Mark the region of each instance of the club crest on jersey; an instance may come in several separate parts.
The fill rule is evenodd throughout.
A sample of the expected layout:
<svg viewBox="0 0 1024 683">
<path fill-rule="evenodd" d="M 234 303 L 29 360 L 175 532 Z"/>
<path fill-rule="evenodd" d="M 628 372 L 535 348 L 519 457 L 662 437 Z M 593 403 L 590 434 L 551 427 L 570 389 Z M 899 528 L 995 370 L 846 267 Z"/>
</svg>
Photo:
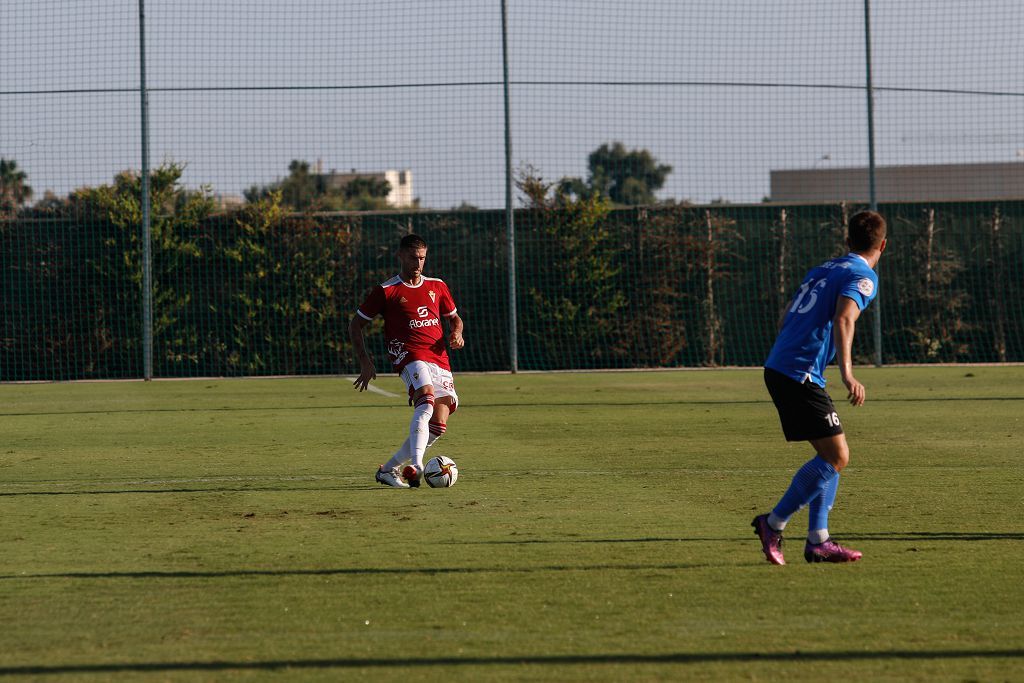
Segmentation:
<svg viewBox="0 0 1024 683">
<path fill-rule="evenodd" d="M 874 283 L 868 278 L 864 278 L 859 280 L 857 284 L 858 291 L 865 296 L 871 296 L 874 291 Z"/>
<path fill-rule="evenodd" d="M 429 296 L 432 302 L 434 302 L 436 298 L 436 294 L 434 290 L 429 290 L 428 292 L 428 296 Z"/>
</svg>

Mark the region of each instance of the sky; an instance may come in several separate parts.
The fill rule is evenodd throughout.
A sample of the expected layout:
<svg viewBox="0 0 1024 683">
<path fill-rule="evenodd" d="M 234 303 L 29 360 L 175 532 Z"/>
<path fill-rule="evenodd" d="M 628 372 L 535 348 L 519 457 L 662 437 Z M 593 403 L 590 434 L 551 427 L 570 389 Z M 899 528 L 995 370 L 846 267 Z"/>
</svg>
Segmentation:
<svg viewBox="0 0 1024 683">
<path fill-rule="evenodd" d="M 415 193 L 425 207 L 445 209 L 467 202 L 485 208 L 504 207 L 505 166 L 500 0 L 274 1 L 146 0 L 145 39 L 152 165 L 171 160 L 186 165 L 184 182 L 230 196 L 283 177 L 292 158 L 321 163 L 324 170 L 412 170 Z M 864 166 L 868 159 L 863 0 L 658 0 L 633 2 L 508 0 L 512 163 L 518 173 L 529 167 L 548 180 L 587 174 L 587 155 L 602 144 L 618 140 L 630 148 L 644 148 L 674 169 L 657 196 L 666 200 L 757 202 L 769 193 L 770 169 Z M 18 160 L 37 196 L 108 182 L 118 171 L 141 166 L 139 0 L 4 0 L 0 5 L 0 157 Z M 1024 76 L 1020 55 L 1024 5 L 1018 0 L 872 0 L 871 5 L 876 157 L 880 165 L 1024 160 Z"/>
</svg>

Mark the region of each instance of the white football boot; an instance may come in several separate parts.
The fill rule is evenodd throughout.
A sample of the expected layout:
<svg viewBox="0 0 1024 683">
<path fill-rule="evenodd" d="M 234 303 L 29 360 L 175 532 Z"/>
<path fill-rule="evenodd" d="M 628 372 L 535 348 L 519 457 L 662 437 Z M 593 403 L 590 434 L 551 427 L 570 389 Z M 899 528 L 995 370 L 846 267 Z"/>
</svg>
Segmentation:
<svg viewBox="0 0 1024 683">
<path fill-rule="evenodd" d="M 397 467 L 390 470 L 384 470 L 382 464 L 376 472 L 375 478 L 378 483 L 395 488 L 409 488 L 409 485 L 403 481 Z"/>
</svg>

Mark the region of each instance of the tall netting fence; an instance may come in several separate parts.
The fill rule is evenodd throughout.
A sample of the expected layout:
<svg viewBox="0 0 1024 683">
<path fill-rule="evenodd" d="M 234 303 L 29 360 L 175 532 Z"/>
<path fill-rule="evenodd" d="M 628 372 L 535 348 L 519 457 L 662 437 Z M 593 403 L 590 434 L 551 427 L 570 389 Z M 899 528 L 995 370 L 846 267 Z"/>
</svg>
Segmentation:
<svg viewBox="0 0 1024 683">
<path fill-rule="evenodd" d="M 1014 0 L 883 0 L 832 2 L 562 2 L 507 0 L 508 63 L 503 60 L 502 2 L 226 2 L 109 0 L 101 3 L 7 0 L 0 8 L 0 307 L 0 381 L 138 377 L 144 375 L 143 158 L 149 170 L 153 370 L 155 377 L 347 373 L 354 370 L 347 323 L 369 286 L 397 272 L 394 251 L 400 236 L 417 231 L 430 243 L 427 272 L 449 282 L 466 323 L 467 347 L 452 360 L 460 370 L 759 365 L 771 344 L 779 313 L 810 266 L 842 252 L 846 219 L 875 200 L 890 222 L 890 247 L 880 263 L 881 295 L 855 339 L 859 360 L 899 363 L 1024 361 L 1024 70 L 1019 69 L 1024 6 Z M 514 215 L 506 216 L 506 152 L 511 158 Z M 516 292 L 510 297 L 510 231 L 514 236 Z M 380 323 L 369 334 L 383 364 Z M 510 300 L 515 300 L 516 344 L 512 347 Z M 873 88 L 869 107 L 867 35 Z"/>
</svg>

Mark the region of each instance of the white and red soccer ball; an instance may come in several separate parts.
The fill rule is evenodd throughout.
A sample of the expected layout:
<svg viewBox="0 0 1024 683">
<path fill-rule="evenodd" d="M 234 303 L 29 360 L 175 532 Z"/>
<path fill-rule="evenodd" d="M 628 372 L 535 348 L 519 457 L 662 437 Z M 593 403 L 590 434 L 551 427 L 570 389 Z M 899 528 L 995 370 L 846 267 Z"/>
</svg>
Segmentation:
<svg viewBox="0 0 1024 683">
<path fill-rule="evenodd" d="M 428 461 L 424 468 L 423 477 L 428 486 L 435 488 L 444 488 L 453 486 L 456 482 L 458 478 L 458 469 L 456 463 L 451 459 L 446 456 L 437 456 Z"/>
</svg>

